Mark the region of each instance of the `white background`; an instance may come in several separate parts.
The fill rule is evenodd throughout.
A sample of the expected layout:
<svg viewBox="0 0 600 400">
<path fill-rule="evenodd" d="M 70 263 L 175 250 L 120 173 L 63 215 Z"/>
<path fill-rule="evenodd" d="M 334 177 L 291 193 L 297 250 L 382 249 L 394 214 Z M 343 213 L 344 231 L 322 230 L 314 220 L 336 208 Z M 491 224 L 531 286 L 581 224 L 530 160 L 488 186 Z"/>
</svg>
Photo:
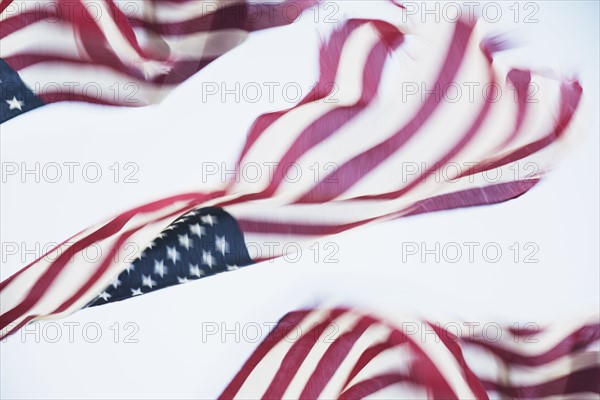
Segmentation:
<svg viewBox="0 0 600 400">
<path fill-rule="evenodd" d="M 524 46 L 505 54 L 522 64 L 548 66 L 562 73 L 577 73 L 583 85 L 593 120 L 581 140 L 551 174 L 525 196 L 504 204 L 413 217 L 359 229 L 324 240 L 316 262 L 314 252 L 305 248 L 298 263 L 282 259 L 161 291 L 116 304 L 82 311 L 58 322 L 63 336 L 56 344 L 44 340 L 44 323 L 39 323 L 40 343 L 34 334 L 11 336 L 1 347 L 1 398 L 211 398 L 219 394 L 256 345 L 254 328 L 238 329 L 238 334 L 205 336 L 208 325 L 234 329 L 236 322 L 262 325 L 276 322 L 286 311 L 323 302 L 353 304 L 383 313 L 415 314 L 441 320 L 541 324 L 597 312 L 599 305 L 599 137 L 598 133 L 599 13 L 598 2 L 539 2 L 538 23 L 515 22 L 506 2 L 501 20 L 488 26 L 492 32 L 507 30 Z M 258 103 L 222 101 L 216 96 L 203 103 L 198 95 L 203 82 L 278 82 L 297 82 L 306 89 L 316 80 L 318 40 L 334 25 L 312 21 L 313 13 L 293 25 L 259 33 L 179 87 L 161 105 L 139 109 L 122 109 L 79 104 L 52 104 L 1 126 L 2 162 L 99 162 L 106 177 L 94 184 L 83 181 L 50 183 L 7 178 L 1 193 L 1 242 L 27 243 L 28 248 L 62 240 L 87 227 L 143 202 L 202 186 L 199 162 L 235 162 L 251 122 L 262 113 L 292 106 L 277 90 L 275 103 L 264 97 Z M 451 242 L 497 242 L 505 253 L 497 263 L 486 262 L 476 251 L 476 262 L 451 263 L 412 255 L 404 263 L 398 251 L 402 242 L 424 242 L 429 248 Z M 389 17 L 397 10 L 384 2 L 341 2 L 338 16 Z M 133 162 L 139 165 L 138 184 L 113 183 L 109 165 Z M 537 263 L 523 263 L 524 252 L 516 264 L 509 249 L 514 242 L 538 244 Z M 3 255 L 1 275 L 4 280 L 34 258 Z M 93 321 L 103 329 L 98 343 L 87 342 L 80 328 Z M 332 241 L 338 248 L 337 263 L 325 262 L 324 244 Z M 136 323 L 135 343 L 124 343 L 125 323 Z M 77 323 L 73 343 L 69 343 L 67 323 Z M 120 336 L 115 344 L 114 329 L 119 323 Z"/>
</svg>

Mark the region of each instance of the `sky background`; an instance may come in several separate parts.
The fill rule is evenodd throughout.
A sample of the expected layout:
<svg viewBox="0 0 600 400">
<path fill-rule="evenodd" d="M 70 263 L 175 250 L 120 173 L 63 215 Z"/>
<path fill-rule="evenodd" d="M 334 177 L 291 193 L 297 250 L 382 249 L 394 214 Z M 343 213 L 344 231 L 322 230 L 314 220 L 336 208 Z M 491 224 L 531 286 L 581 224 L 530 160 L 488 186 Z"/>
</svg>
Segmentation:
<svg viewBox="0 0 600 400">
<path fill-rule="evenodd" d="M 503 3 L 503 15 L 497 23 L 485 23 L 491 32 L 507 31 L 522 47 L 503 54 L 501 61 L 549 67 L 558 72 L 580 78 L 591 115 L 589 128 L 552 173 L 524 197 L 504 204 L 425 215 L 378 224 L 331 237 L 304 250 L 296 263 L 281 259 L 103 307 L 82 311 L 57 322 L 62 336 L 55 344 L 48 341 L 57 325 L 37 324 L 27 336 L 15 335 L 0 345 L 0 394 L 2 398 L 212 398 L 219 394 L 268 330 L 287 311 L 320 303 L 353 304 L 374 312 L 426 316 L 433 320 L 546 324 L 599 311 L 599 137 L 598 118 L 599 92 L 599 2 L 537 2 L 537 8 L 523 9 L 516 23 L 509 2 Z M 218 96 L 203 102 L 199 95 L 203 82 L 296 82 L 307 91 L 317 77 L 317 51 L 320 40 L 336 25 L 323 19 L 331 11 L 339 21 L 347 16 L 388 18 L 396 9 L 387 3 L 352 1 L 324 10 L 316 25 L 310 12 L 290 26 L 256 34 L 179 87 L 160 105 L 138 109 L 122 109 L 79 104 L 54 104 L 9 121 L 1 127 L 1 162 L 75 162 L 100 164 L 104 177 L 96 184 L 80 179 L 50 183 L 9 179 L 1 185 L 1 242 L 42 246 L 57 242 L 120 211 L 153 199 L 203 186 L 198 162 L 235 162 L 250 124 L 259 114 L 292 106 L 279 91 L 272 102 L 264 96 L 256 103 L 219 100 Z M 452 242 L 497 243 L 504 253 L 497 263 L 487 262 L 478 250 L 472 263 L 465 256 L 457 263 L 412 256 L 403 261 L 398 246 L 412 242 L 429 247 Z M 1 278 L 5 279 L 34 258 L 21 252 L 17 255 L 2 254 Z M 137 183 L 114 182 L 110 167 L 118 162 L 121 173 L 132 172 L 123 165 L 135 162 Z M 101 338 L 94 344 L 83 334 L 82 327 L 93 322 L 101 329 Z M 536 23 L 523 23 L 524 15 L 535 11 Z M 536 263 L 525 263 L 525 256 L 535 250 Z M 517 260 L 510 248 L 516 242 L 521 250 Z M 68 324 L 75 326 L 72 344 L 68 337 Z M 255 325 L 264 328 L 256 341 Z M 238 332 L 232 333 L 222 337 L 223 327 Z M 217 334 L 207 334 L 216 326 Z"/>
</svg>

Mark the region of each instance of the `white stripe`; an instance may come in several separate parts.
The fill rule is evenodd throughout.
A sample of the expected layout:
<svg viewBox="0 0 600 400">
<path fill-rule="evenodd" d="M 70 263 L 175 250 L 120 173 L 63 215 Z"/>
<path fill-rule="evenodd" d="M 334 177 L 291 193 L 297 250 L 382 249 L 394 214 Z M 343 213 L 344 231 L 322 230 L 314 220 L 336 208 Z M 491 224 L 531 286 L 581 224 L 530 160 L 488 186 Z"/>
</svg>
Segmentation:
<svg viewBox="0 0 600 400">
<path fill-rule="evenodd" d="M 441 98 L 436 109 L 413 136 L 398 151 L 361 179 L 355 186 L 336 198 L 345 199 L 368 194 L 374 194 L 397 190 L 420 178 L 419 176 L 412 176 L 402 177 L 402 171 L 410 170 L 411 165 L 419 168 L 424 165 L 428 168 L 435 165 L 449 150 L 457 144 L 474 122 L 483 106 L 483 99 L 478 96 L 475 101 L 471 102 L 465 97 L 454 104 Z M 464 83 L 473 81 L 482 82 L 488 82 L 488 66 L 479 48 L 479 38 L 474 34 L 469 45 L 465 57 L 456 77 L 453 81 L 464 88 Z M 481 134 L 487 137 L 497 136 L 498 132 L 489 131 L 490 126 L 484 123 L 480 130 Z M 502 117 L 496 113 L 498 107 L 493 104 L 485 121 L 490 121 L 490 116 Z M 405 105 L 398 98 L 394 103 L 399 114 L 403 111 Z M 495 129 L 506 130 L 506 123 L 498 125 L 493 125 Z M 413 102 L 423 105 L 420 96 L 413 97 Z M 434 82 L 428 82 L 426 87 L 433 89 Z M 461 115 L 465 117 L 457 119 L 455 115 Z M 401 128 L 399 124 L 396 129 Z"/>
<path fill-rule="evenodd" d="M 366 60 L 370 51 L 380 40 L 379 36 L 371 24 L 365 24 L 352 32 L 346 40 L 341 54 L 339 67 L 336 76 L 335 81 L 339 89 L 338 94 L 333 93 L 322 101 L 309 103 L 301 107 L 294 108 L 268 127 L 256 141 L 240 163 L 242 169 L 245 164 L 254 163 L 261 165 L 266 162 L 278 162 L 303 130 L 315 120 L 331 110 L 340 106 L 353 104 L 359 99 L 362 92 L 362 76 Z M 269 179 L 268 174 L 262 174 L 257 183 L 244 181 L 235 184 L 231 190 L 235 192 L 256 192 L 266 187 Z"/>
<path fill-rule="evenodd" d="M 385 400 L 394 399 L 401 400 L 405 400 L 426 399 L 430 397 L 428 391 L 423 388 L 413 384 L 405 382 L 402 383 L 389 386 L 370 395 L 368 399 L 373 400 L 378 399 Z"/>
<path fill-rule="evenodd" d="M 109 7 L 105 1 L 87 0 L 81 0 L 87 5 L 93 4 L 100 8 L 100 17 L 94 20 L 96 24 L 103 33 L 111 49 L 125 65 L 134 66 L 144 73 L 146 79 L 152 79 L 158 76 L 166 74 L 171 69 L 167 64 L 159 61 L 146 59 L 142 57 L 122 33 L 109 12 Z"/>
<path fill-rule="evenodd" d="M 69 254 L 69 249 L 74 243 L 88 235 L 88 234 L 104 225 L 105 224 L 101 224 L 75 235 L 64 244 L 49 252 L 28 268 L 24 269 L 22 273 L 15 277 L 0 293 L 0 313 L 3 314 L 18 305 L 28 294 L 34 283 L 47 271 L 50 266 L 61 254 L 65 253 Z"/>
<path fill-rule="evenodd" d="M 25 53 L 40 54 L 48 54 L 77 59 L 90 59 L 79 45 L 73 32 L 73 27 L 70 23 L 61 21 L 57 22 L 47 20 L 43 20 L 28 25 L 3 38 L 0 50 L 0 57 L 5 58 Z M 248 35 L 246 31 L 239 29 L 226 29 L 212 32 L 202 32 L 177 36 L 160 36 L 159 40 L 163 41 L 169 48 L 171 60 L 199 60 L 210 57 L 218 57 L 243 42 Z M 135 28 L 135 32 L 140 44 L 147 33 L 145 29 Z"/>
<path fill-rule="evenodd" d="M 359 359 L 368 348 L 374 345 L 385 341 L 389 335 L 390 329 L 386 326 L 375 321 L 361 336 L 356 342 L 341 364 L 340 364 L 335 373 L 324 388 L 320 395 L 321 398 L 337 398 L 344 388 L 343 386 L 349 375 Z"/>
<path fill-rule="evenodd" d="M 2 46 L 0 46 L 0 57 L 5 58 L 23 53 L 44 54 L 49 54 L 77 59 L 82 58 L 87 58 L 85 54 L 80 54 L 77 43 L 73 34 L 73 29 L 71 24 L 60 23 L 45 20 L 30 24 L 2 39 Z"/>
<path fill-rule="evenodd" d="M 77 299 L 74 304 L 61 313 L 49 315 L 55 309 L 76 293 L 95 272 L 97 268 L 108 255 L 121 233 L 133 228 L 137 228 L 155 219 L 164 217 L 181 207 L 182 203 L 178 202 L 155 212 L 146 213 L 133 217 L 119 232 L 86 248 L 83 252 L 77 252 L 73 257 L 62 269 L 59 275 L 32 308 L 27 311 L 27 315 L 40 315 L 39 319 L 47 317 L 54 318 L 67 315 L 79 309 L 96 297 L 98 293 L 110 283 L 130 262 L 130 258 L 120 257 L 115 263 L 114 258 L 106 272 L 94 282 L 91 288 Z M 3 310 L 12 308 L 24 298 L 17 293 L 24 287 L 31 288 L 51 264 L 44 262 L 34 264 L 5 288 L 2 292 L 2 304 Z M 120 255 L 129 255 L 135 259 L 145 248 L 136 248 L 134 252 L 124 251 L 128 243 L 148 243 L 170 224 L 174 218 L 170 216 L 164 220 L 149 224 L 130 237 L 120 249 Z M 52 260 L 59 251 L 65 251 L 64 247 L 50 253 L 47 258 Z M 90 229 L 77 237 L 85 237 L 97 229 Z M 70 241 L 67 248 L 71 247 L 75 241 Z M 86 252 L 90 248 L 97 253 Z M 98 253 L 100 257 L 99 261 L 95 261 Z"/>
<path fill-rule="evenodd" d="M 170 48 L 170 58 L 177 60 L 187 59 L 196 60 L 202 58 L 217 57 L 236 47 L 240 44 L 248 37 L 249 33 L 241 29 L 226 29 L 217 31 L 193 33 L 193 34 L 174 36 L 160 36 Z"/>
<path fill-rule="evenodd" d="M 393 373 L 410 374 L 410 369 L 409 368 L 414 360 L 414 351 L 410 349 L 408 343 L 402 343 L 404 344 L 394 346 L 381 352 L 375 357 L 350 381 L 345 389 L 351 388 L 355 385 L 380 375 Z"/>
<path fill-rule="evenodd" d="M 436 44 L 427 57 L 421 60 L 417 64 L 410 60 L 412 50 L 424 44 L 415 39 L 409 40 L 389 61 L 378 90 L 382 91 L 382 95 L 377 95 L 370 106 L 365 109 L 348 124 L 343 126 L 332 135 L 315 146 L 297 161 L 303 171 L 310 171 L 311 166 L 330 163 L 338 168 L 349 160 L 394 134 L 400 126 L 408 122 L 422 105 L 419 96 L 417 101 L 405 102 L 403 91 L 405 83 L 433 80 L 437 74 L 441 63 L 445 57 L 452 35 L 452 31 L 448 24 L 445 29 L 440 28 L 440 36 L 441 44 Z M 284 194 L 293 200 L 310 189 L 314 183 L 310 174 L 304 174 L 304 180 L 297 182 L 283 182 L 277 192 L 278 196 Z M 346 62 L 352 64 L 356 62 L 351 59 L 341 59 L 340 69 Z M 385 87 L 391 87 L 395 90 L 386 94 Z M 363 81 L 362 76 L 353 78 L 359 82 Z M 325 178 L 327 171 L 322 171 L 321 180 Z M 387 183 L 384 187 L 389 186 L 390 180 L 386 175 Z M 471 42 L 471 46 L 478 46 L 477 42 Z"/>
<path fill-rule="evenodd" d="M 353 313 L 348 313 L 342 315 L 334 320 L 321 331 L 319 336 L 314 343 L 311 349 L 296 372 L 282 398 L 300 398 L 301 395 L 312 374 L 325 353 L 330 347 L 340 336 L 349 331 L 353 330 L 360 319 L 360 315 Z"/>
<path fill-rule="evenodd" d="M 50 95 L 57 92 L 63 92 L 80 94 L 85 93 L 94 98 L 108 102 L 134 106 L 142 106 L 154 103 L 165 97 L 177 85 L 158 85 L 141 81 L 107 67 L 96 65 L 84 65 L 65 63 L 44 62 L 30 66 L 19 71 L 20 76 L 27 86 L 37 94 L 45 94 Z"/>
<path fill-rule="evenodd" d="M 595 345 L 589 346 L 586 350 L 582 350 L 577 354 L 568 354 L 553 361 L 539 366 L 524 366 L 516 364 L 511 364 L 507 365 L 500 357 L 482 347 L 465 344 L 461 346 L 464 356 L 472 370 L 477 375 L 479 379 L 484 380 L 501 383 L 505 383 L 499 377 L 501 376 L 506 377 L 506 382 L 510 382 L 510 385 L 514 387 L 523 386 L 532 386 L 570 375 L 576 371 L 594 366 L 598 366 L 600 360 L 598 351 L 590 350 L 598 347 L 599 342 L 597 340 Z"/>
<path fill-rule="evenodd" d="M 536 333 L 532 340 L 525 343 L 521 342 L 515 343 L 514 339 L 504 335 L 497 345 L 507 350 L 521 354 L 527 357 L 531 357 L 540 355 L 553 348 L 572 333 L 587 325 L 598 324 L 598 315 L 593 315 L 585 318 L 570 320 L 572 321 L 564 321 L 559 324 L 549 326 L 540 332 Z M 487 337 L 480 329 L 475 329 L 475 337 Z"/>
<path fill-rule="evenodd" d="M 423 329 L 421 336 L 425 340 L 414 340 L 413 343 L 420 347 L 436 366 L 441 374 L 443 376 L 458 398 L 463 399 L 474 399 L 475 395 L 471 390 L 462 374 L 462 369 L 458 362 L 446 346 L 437 336 L 430 326 L 426 324 L 419 325 L 419 330 Z"/>
<path fill-rule="evenodd" d="M 29 12 L 38 12 L 47 13 L 41 15 L 53 15 L 57 8 L 56 4 L 56 0 L 38 0 L 34 1 L 26 0 L 14 0 L 0 15 L 0 22 L 1 22 L 9 18 L 13 17 Z"/>
<path fill-rule="evenodd" d="M 245 0 L 189 0 L 181 3 L 169 2 L 154 2 L 146 0 L 115 0 L 115 4 L 119 7 L 126 17 L 131 17 L 154 23 L 167 23 L 182 22 L 209 15 L 224 7 L 238 3 L 243 3 Z"/>
<path fill-rule="evenodd" d="M 599 396 L 597 393 L 593 393 L 589 392 L 591 393 L 576 393 L 565 395 L 567 394 L 562 394 L 557 396 L 553 396 L 541 397 L 548 400 L 598 400 Z"/>
<path fill-rule="evenodd" d="M 266 390 L 273 379 L 279 368 L 283 359 L 292 346 L 297 341 L 310 330 L 313 325 L 320 322 L 329 314 L 329 310 L 323 309 L 319 309 L 310 313 L 300 322 L 296 328 L 291 330 L 288 336 L 281 338 L 276 338 L 281 340 L 269 351 L 265 357 L 251 372 L 235 396 L 236 399 L 243 399 L 254 398 L 263 394 Z"/>
</svg>

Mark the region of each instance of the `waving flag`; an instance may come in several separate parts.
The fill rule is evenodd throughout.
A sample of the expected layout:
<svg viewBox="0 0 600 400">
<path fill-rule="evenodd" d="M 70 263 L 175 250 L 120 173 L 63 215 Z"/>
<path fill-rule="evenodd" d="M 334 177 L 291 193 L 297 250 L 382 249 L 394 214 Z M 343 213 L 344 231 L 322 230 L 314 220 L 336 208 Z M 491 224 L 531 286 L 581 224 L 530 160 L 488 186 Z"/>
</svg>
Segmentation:
<svg viewBox="0 0 600 400">
<path fill-rule="evenodd" d="M 29 1 L 3 0 L 0 4 L 0 123 L 44 104 L 61 101 L 83 101 L 102 104 L 129 106 L 142 106 L 158 102 L 177 86 L 216 59 L 244 41 L 250 32 L 292 23 L 305 8 L 315 5 L 316 1 L 293 1 L 260 4 L 239 0 L 214 1 L 204 0 L 127 0 L 57 0 Z"/>
<path fill-rule="evenodd" d="M 217 191 L 180 194 L 143 205 L 77 234 L 0 284 L 2 336 L 15 331 L 33 319 L 65 316 L 89 304 L 98 305 L 238 268 L 295 250 L 287 244 L 314 240 L 366 224 L 433 211 L 495 203 L 518 197 L 533 187 L 547 170 L 577 127 L 578 107 L 583 93 L 579 83 L 497 64 L 493 54 L 502 47 L 499 39 L 487 39 L 476 25 L 466 22 L 398 26 L 379 20 L 349 20 L 320 48 L 320 80 L 311 93 L 292 108 L 258 117 L 251 129 L 238 162 L 238 173 Z M 318 181 L 307 173 L 290 176 L 290 166 L 306 173 L 316 163 L 333 167 Z M 273 165 L 273 169 L 250 181 L 242 175 L 246 165 Z M 450 90 L 469 85 L 483 89 L 478 96 L 455 96 Z M 89 264 L 82 253 L 91 246 L 101 250 L 101 260 Z M 405 175 L 406 166 L 421 166 L 420 171 Z M 132 259 L 117 256 L 127 247 Z"/>
<path fill-rule="evenodd" d="M 454 322 L 443 324 L 397 317 L 387 320 L 347 308 L 319 308 L 292 312 L 285 316 L 258 347 L 221 395 L 220 399 L 269 398 L 352 399 L 373 398 L 415 399 L 419 398 L 442 399 L 534 398 L 595 398 L 600 392 L 600 361 L 598 347 L 600 336 L 600 325 L 597 317 L 551 326 L 541 330 L 505 328 L 495 323 L 492 330 Z"/>
</svg>

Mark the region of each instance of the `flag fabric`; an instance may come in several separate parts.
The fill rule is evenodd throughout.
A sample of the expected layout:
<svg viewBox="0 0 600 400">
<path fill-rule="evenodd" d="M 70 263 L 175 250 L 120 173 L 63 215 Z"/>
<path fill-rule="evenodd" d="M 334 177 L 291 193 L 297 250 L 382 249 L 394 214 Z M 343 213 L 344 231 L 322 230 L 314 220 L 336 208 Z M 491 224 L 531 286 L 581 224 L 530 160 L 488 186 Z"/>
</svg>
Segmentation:
<svg viewBox="0 0 600 400">
<path fill-rule="evenodd" d="M 241 231 L 234 218 L 222 209 L 209 207 L 193 211 L 179 218 L 157 237 L 135 261 L 127 266 L 103 292 L 88 305 L 95 306 L 140 295 L 159 288 L 187 282 L 220 272 L 231 271 L 254 263 L 248 253 Z"/>
<path fill-rule="evenodd" d="M 487 38 L 479 25 L 463 20 L 438 24 L 420 24 L 417 20 L 406 24 L 364 19 L 345 21 L 320 48 L 320 78 L 312 91 L 292 108 L 260 116 L 252 126 L 240 155 L 236 174 L 215 191 L 185 193 L 161 199 L 121 213 L 113 219 L 80 232 L 0 284 L 2 337 L 36 319 L 62 317 L 84 307 L 153 291 L 174 284 L 230 270 L 294 251 L 292 244 L 300 244 L 368 224 L 422 213 L 502 202 L 522 195 L 537 183 L 578 130 L 582 89 L 578 82 L 498 63 L 496 53 L 504 47 L 500 38 Z M 218 231 L 219 218 L 213 220 L 205 213 L 208 207 L 223 216 L 232 231 Z M 91 246 L 101 250 L 101 260 L 87 263 L 82 252 Z M 270 167 L 256 179 L 247 179 L 244 170 L 256 165 Z M 456 87 L 478 87 L 477 95 L 456 96 Z M 131 259 L 116 256 L 131 244 L 136 244 Z M 316 164 L 326 173 L 316 179 L 312 173 Z"/>
<path fill-rule="evenodd" d="M 216 59 L 243 42 L 250 32 L 293 23 L 304 9 L 316 5 L 317 1 L 287 1 L 276 3 L 256 3 L 244 0 L 181 0 L 52 0 L 28 1 L 2 0 L 0 4 L 0 87 L 1 91 L 0 123 L 44 104 L 62 101 L 81 101 L 102 104 L 138 107 L 158 102 L 177 86 Z"/>
<path fill-rule="evenodd" d="M 522 399 L 563 398 L 576 399 L 597 398 L 600 393 L 600 323 L 598 316 L 552 325 L 542 329 L 531 327 L 504 327 L 497 323 L 470 325 L 458 321 L 442 323 L 394 315 L 385 319 L 350 308 L 316 308 L 291 312 L 284 317 L 250 356 L 219 398 L 223 399 L 246 398 L 369 399 L 474 399 L 503 398 Z"/>
</svg>

